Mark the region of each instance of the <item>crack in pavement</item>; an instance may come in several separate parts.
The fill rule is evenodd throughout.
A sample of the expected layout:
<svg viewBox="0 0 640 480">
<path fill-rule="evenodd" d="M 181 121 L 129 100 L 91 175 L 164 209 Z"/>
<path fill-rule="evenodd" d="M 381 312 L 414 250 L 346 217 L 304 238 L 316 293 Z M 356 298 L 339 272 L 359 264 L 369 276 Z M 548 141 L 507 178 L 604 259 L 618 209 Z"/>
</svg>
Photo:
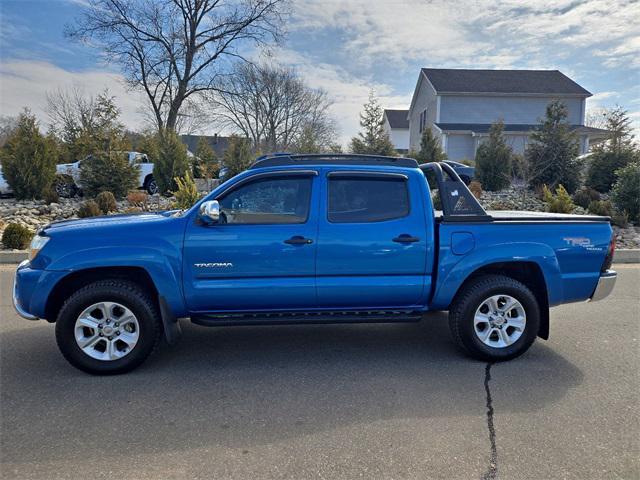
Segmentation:
<svg viewBox="0 0 640 480">
<path fill-rule="evenodd" d="M 484 384 L 486 395 L 487 419 L 487 424 L 489 433 L 490 447 L 490 459 L 487 471 L 482 475 L 481 480 L 492 480 L 496 479 L 498 470 L 497 459 L 496 436 L 494 424 L 494 411 L 491 393 L 489 384 L 491 379 L 491 368 L 494 363 L 488 362 L 485 368 L 485 373 Z"/>
</svg>

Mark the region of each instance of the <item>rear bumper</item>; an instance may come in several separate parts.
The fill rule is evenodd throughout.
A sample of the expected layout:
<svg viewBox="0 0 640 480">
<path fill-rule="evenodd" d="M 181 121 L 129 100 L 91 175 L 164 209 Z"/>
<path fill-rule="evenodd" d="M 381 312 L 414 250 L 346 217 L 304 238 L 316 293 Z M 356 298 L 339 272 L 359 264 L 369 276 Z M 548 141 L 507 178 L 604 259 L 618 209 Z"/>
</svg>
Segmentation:
<svg viewBox="0 0 640 480">
<path fill-rule="evenodd" d="M 607 297 L 612 291 L 616 282 L 617 277 L 617 273 L 612 270 L 607 270 L 601 274 L 596 287 L 593 293 L 589 299 L 589 301 L 596 301 L 601 300 Z"/>
<path fill-rule="evenodd" d="M 14 277 L 12 293 L 12 300 L 14 308 L 19 315 L 24 318 L 28 320 L 38 320 L 38 317 L 35 316 L 26 311 L 21 305 L 20 298 L 18 294 L 18 286 L 19 270 L 26 266 L 29 262 L 28 260 L 24 260 L 18 267 L 18 271 Z"/>
</svg>

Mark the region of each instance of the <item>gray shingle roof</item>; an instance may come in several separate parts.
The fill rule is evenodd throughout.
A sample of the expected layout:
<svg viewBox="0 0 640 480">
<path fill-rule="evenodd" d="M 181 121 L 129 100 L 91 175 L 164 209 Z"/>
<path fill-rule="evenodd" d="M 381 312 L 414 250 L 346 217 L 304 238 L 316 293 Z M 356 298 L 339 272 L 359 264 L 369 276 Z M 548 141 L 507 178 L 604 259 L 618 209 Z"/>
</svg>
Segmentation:
<svg viewBox="0 0 640 480">
<path fill-rule="evenodd" d="M 214 151 L 218 160 L 222 160 L 224 153 L 228 147 L 230 137 L 219 136 L 217 135 L 211 136 L 189 135 L 180 135 L 181 142 L 185 144 L 191 153 L 195 154 L 200 137 L 204 137 L 209 145 Z"/>
<path fill-rule="evenodd" d="M 547 94 L 591 96 L 591 93 L 557 70 L 480 70 L 423 68 L 422 70 L 438 93 L 488 93 L 511 94 Z"/>
<path fill-rule="evenodd" d="M 388 120 L 391 128 L 405 129 L 409 129 L 408 110 L 403 110 L 385 109 L 384 114 Z"/>
</svg>

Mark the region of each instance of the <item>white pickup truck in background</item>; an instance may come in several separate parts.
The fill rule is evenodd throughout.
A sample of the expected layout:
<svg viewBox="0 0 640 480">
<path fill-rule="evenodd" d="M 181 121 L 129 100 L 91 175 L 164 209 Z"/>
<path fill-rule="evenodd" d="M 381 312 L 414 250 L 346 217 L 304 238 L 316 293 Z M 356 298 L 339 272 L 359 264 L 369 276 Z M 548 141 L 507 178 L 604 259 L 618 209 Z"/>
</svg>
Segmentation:
<svg viewBox="0 0 640 480">
<path fill-rule="evenodd" d="M 64 197 L 69 197 L 73 196 L 81 190 L 82 186 L 80 180 L 80 167 L 83 160 L 79 160 L 73 163 L 59 164 L 56 167 L 57 174 L 64 175 L 68 178 L 68 182 L 63 182 L 57 181 L 55 187 L 59 196 Z M 158 189 L 153 174 L 154 165 L 149 159 L 146 154 L 137 152 L 127 152 L 129 162 L 138 166 L 139 172 L 138 188 L 143 188 L 151 195 L 157 193 Z M 5 196 L 13 193 L 11 188 L 3 177 L 0 165 L 0 195 Z"/>
<path fill-rule="evenodd" d="M 127 152 L 130 163 L 138 166 L 139 172 L 138 188 L 143 188 L 150 194 L 155 194 L 158 190 L 153 174 L 154 165 L 149 159 L 146 154 L 137 152 Z M 59 195 L 64 197 L 73 196 L 76 192 L 82 188 L 80 177 L 80 168 L 83 160 L 79 160 L 71 163 L 57 165 L 57 174 L 67 175 L 74 183 L 65 185 L 61 183 L 56 183 L 56 190 Z"/>
<path fill-rule="evenodd" d="M 2 167 L 0 164 L 0 196 L 4 196 L 8 195 L 12 193 L 12 191 L 10 187 L 6 181 L 2 173 Z"/>
</svg>

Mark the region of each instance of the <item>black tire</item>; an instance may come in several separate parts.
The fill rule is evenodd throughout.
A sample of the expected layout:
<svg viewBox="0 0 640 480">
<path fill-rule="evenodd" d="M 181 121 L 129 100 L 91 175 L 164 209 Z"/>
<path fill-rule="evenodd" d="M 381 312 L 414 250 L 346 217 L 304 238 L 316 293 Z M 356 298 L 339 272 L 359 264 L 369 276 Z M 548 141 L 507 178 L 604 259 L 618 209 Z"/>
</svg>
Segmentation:
<svg viewBox="0 0 640 480">
<path fill-rule="evenodd" d="M 145 181 L 144 188 L 147 192 L 149 195 L 153 195 L 157 193 L 158 189 L 156 181 L 154 177 L 153 176 L 149 176 Z"/>
<path fill-rule="evenodd" d="M 72 198 L 78 193 L 78 188 L 75 183 L 73 179 L 70 175 L 62 174 L 58 174 L 54 182 L 54 189 L 57 194 L 60 198 Z"/>
<path fill-rule="evenodd" d="M 137 284 L 124 280 L 111 279 L 94 282 L 80 289 L 70 296 L 64 303 L 58 314 L 55 328 L 57 344 L 64 357 L 75 367 L 91 374 L 106 375 L 126 373 L 141 365 L 157 346 L 160 340 L 162 328 L 158 309 L 153 301 Z M 128 354 L 119 359 L 108 361 L 96 359 L 84 353 L 76 342 L 74 334 L 75 322 L 82 311 L 93 304 L 106 301 L 117 302 L 129 309 L 135 315 L 139 325 L 138 341 Z"/>
<path fill-rule="evenodd" d="M 537 337 L 540 323 L 540 309 L 536 297 L 530 289 L 520 282 L 509 277 L 500 275 L 485 275 L 472 280 L 462 287 L 456 296 L 449 311 L 449 325 L 454 340 L 461 349 L 474 358 L 485 361 L 493 362 L 509 360 L 519 356 L 529 349 Z M 518 300 L 524 309 L 526 316 L 526 324 L 520 337 L 513 344 L 500 348 L 494 348 L 482 342 L 474 330 L 474 318 L 476 311 L 488 297 L 495 295 L 508 295 Z"/>
</svg>

